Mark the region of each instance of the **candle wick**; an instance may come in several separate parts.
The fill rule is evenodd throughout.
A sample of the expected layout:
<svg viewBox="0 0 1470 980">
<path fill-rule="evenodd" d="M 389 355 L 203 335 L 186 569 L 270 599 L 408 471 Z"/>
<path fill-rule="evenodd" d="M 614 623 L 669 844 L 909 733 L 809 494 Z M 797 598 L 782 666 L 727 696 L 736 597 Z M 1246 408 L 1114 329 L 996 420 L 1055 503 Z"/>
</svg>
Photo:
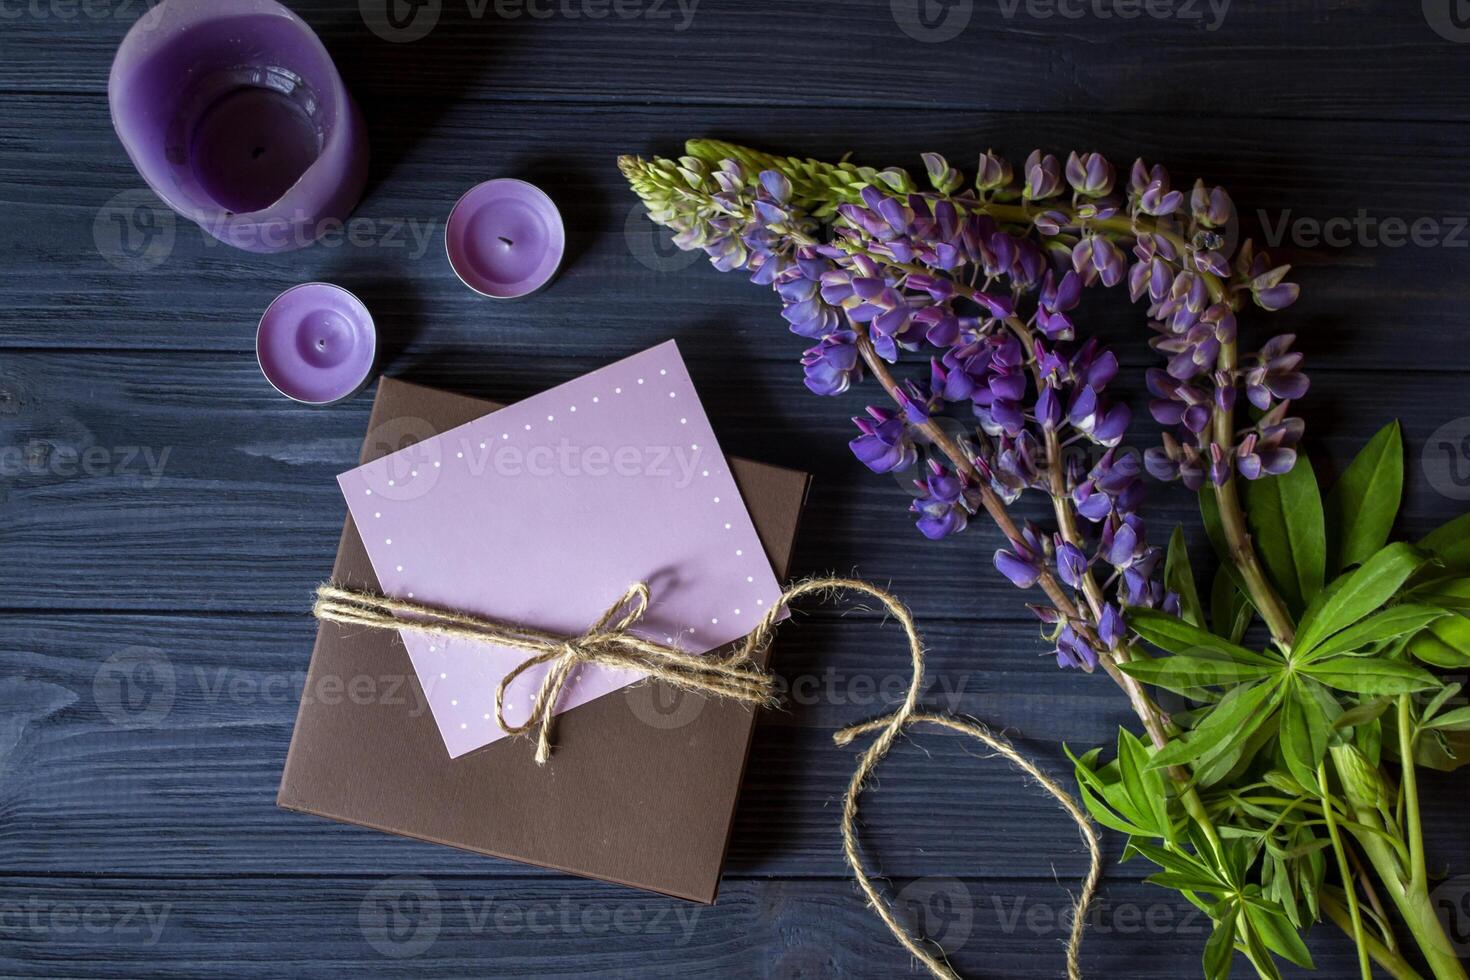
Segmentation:
<svg viewBox="0 0 1470 980">
<path fill-rule="evenodd" d="M 506 246 L 509 247 L 513 246 L 513 242 L 510 238 L 503 236 L 498 236 L 500 241 Z"/>
</svg>

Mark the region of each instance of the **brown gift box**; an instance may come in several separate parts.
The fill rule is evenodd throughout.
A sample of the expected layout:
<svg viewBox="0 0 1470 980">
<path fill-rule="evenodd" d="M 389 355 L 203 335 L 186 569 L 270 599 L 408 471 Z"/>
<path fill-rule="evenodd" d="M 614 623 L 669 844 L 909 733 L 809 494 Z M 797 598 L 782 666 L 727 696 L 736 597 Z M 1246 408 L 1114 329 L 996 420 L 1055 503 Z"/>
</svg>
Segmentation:
<svg viewBox="0 0 1470 980">
<path fill-rule="evenodd" d="M 278 796 L 280 807 L 705 903 L 715 899 L 755 719 L 751 708 L 646 684 L 619 691 L 556 716 L 553 759 L 544 769 L 535 765 L 530 742 L 505 738 L 457 760 L 449 759 L 398 633 L 322 624 L 319 630 Z M 384 378 L 380 383 L 361 460 L 362 464 L 497 410 L 493 403 Z M 809 479 L 805 474 L 733 458 L 730 466 L 777 577 L 784 579 Z M 347 517 L 332 580 L 347 586 L 376 590 L 380 587 L 351 516 Z M 345 696 L 355 678 L 405 678 L 398 697 L 360 698 Z M 342 697 L 317 696 L 335 689 Z"/>
</svg>

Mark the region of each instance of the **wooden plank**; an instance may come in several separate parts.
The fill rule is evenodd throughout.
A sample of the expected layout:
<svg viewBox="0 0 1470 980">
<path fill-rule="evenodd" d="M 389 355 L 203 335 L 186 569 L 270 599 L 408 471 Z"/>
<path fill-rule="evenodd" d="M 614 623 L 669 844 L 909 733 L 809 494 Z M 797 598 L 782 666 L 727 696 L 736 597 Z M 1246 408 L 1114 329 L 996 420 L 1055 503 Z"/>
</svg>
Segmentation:
<svg viewBox="0 0 1470 980">
<path fill-rule="evenodd" d="M 539 873 L 518 865 L 280 811 L 274 796 L 300 697 L 331 703 L 372 697 L 420 713 L 425 707 L 406 661 L 402 676 L 346 676 L 304 692 L 304 673 L 315 628 L 307 616 L 26 616 L 0 617 L 0 639 L 10 668 L 0 688 L 0 794 L 0 875 L 90 873 L 117 875 L 353 875 L 370 866 L 375 872 L 527 876 Z M 906 652 L 896 630 L 869 620 L 824 621 L 800 617 L 782 631 L 775 666 L 785 682 L 786 707 L 761 721 L 743 790 L 727 870 L 731 878 L 841 877 L 838 803 L 853 768 L 856 748 L 837 748 L 829 735 L 844 725 L 884 714 L 900 700 L 907 684 Z M 1075 830 L 1050 799 L 974 742 L 922 729 L 894 751 L 864 803 L 863 842 L 887 875 L 972 875 L 992 879 L 1082 875 L 1087 864 Z M 1040 649 L 1034 624 L 940 621 L 923 624 L 930 649 L 926 704 L 977 718 L 1002 731 L 1068 786 L 1072 783 L 1062 743 L 1078 748 L 1113 743 L 1118 724 L 1134 726 L 1124 699 L 1105 676 L 1059 671 Z M 1460 830 L 1455 779 L 1426 774 L 1423 792 L 1430 852 L 1437 868 L 1470 865 L 1470 841 Z M 1109 868 L 1111 878 L 1139 878 L 1147 867 L 1136 862 Z M 1122 841 L 1111 839 L 1108 852 L 1116 859 Z"/>
<path fill-rule="evenodd" d="M 947 107 L 1098 114 L 1134 111 L 1213 119 L 1228 116 L 1467 119 L 1463 50 L 1432 28 L 1420 4 L 1371 2 L 1299 4 L 1287 1 L 1167 0 L 1142 5 L 1072 0 L 964 0 L 926 8 L 915 2 L 782 2 L 778 0 L 624 0 L 615 4 L 570 0 L 453 0 L 427 5 L 395 39 L 433 29 L 419 41 L 394 44 L 369 30 L 355 0 L 298 0 L 292 6 L 319 30 L 362 103 L 406 94 L 424 104 L 421 127 L 428 128 L 443 105 L 455 101 L 640 100 L 693 104 Z M 6 13 L 0 92 L 96 93 L 127 27 L 150 5 L 146 0 L 29 0 Z"/>
<path fill-rule="evenodd" d="M 369 397 L 327 411 L 294 407 L 264 384 L 250 354 L 7 353 L 0 365 L 0 508 L 0 544 L 10 560 L 0 565 L 0 608 L 219 610 L 301 612 L 335 552 L 344 512 L 334 476 L 354 465 L 366 422 Z M 726 451 L 818 473 L 797 545 L 797 572 L 840 570 L 887 579 L 924 615 L 1016 618 L 1024 597 L 993 571 L 989 558 L 1002 541 L 987 521 L 976 521 L 973 532 L 930 544 L 914 531 L 897 481 L 859 468 L 846 448 L 855 416 L 873 390 L 822 400 L 805 391 L 793 366 L 697 359 L 691 369 Z M 1314 371 L 1315 389 L 1301 405 L 1310 422 L 1309 443 L 1326 473 L 1341 467 L 1379 426 L 1402 417 L 1410 453 L 1405 527 L 1420 533 L 1460 513 L 1464 506 L 1442 454 L 1455 451 L 1466 376 Z M 468 351 L 451 360 L 420 363 L 404 373 L 412 380 L 510 401 L 577 375 L 604 361 L 604 356 L 513 358 Z M 1148 510 L 1160 542 L 1174 522 L 1198 529 L 1193 498 L 1177 485 L 1157 487 Z M 1438 430 L 1440 441 L 1426 479 L 1424 444 Z M 1144 418 L 1132 445 L 1150 445 L 1152 425 Z M 1031 500 L 1020 513 L 1045 519 L 1040 500 Z"/>
<path fill-rule="evenodd" d="M 1166 161 L 1182 181 L 1198 174 L 1226 184 L 1237 197 L 1246 234 L 1283 235 L 1279 258 L 1295 264 L 1306 294 L 1295 310 L 1272 318 L 1253 310 L 1242 319 L 1246 337 L 1294 329 L 1315 362 L 1341 367 L 1437 370 L 1469 367 L 1461 340 L 1468 291 L 1460 268 L 1470 249 L 1470 191 L 1461 179 L 1461 163 L 1470 152 L 1470 128 L 1418 124 L 1196 119 L 871 110 L 846 120 L 795 109 L 456 104 L 432 130 L 403 123 L 422 111 L 416 101 L 384 101 L 373 106 L 377 181 L 350 228 L 303 252 L 265 258 L 228 249 L 163 209 L 142 186 L 110 131 L 102 99 L 67 97 L 12 98 L 0 126 L 0 200 L 8 209 L 0 240 L 25 274 L 0 279 L 0 347 L 252 350 L 258 316 L 280 290 L 313 278 L 337 281 L 361 294 L 378 317 L 387 364 L 460 357 L 467 349 L 492 350 L 509 360 L 554 351 L 615 356 L 677 332 L 721 357 L 793 362 L 807 343 L 788 334 L 770 292 L 672 249 L 643 217 L 613 164 L 620 152 L 674 153 L 689 135 L 718 134 L 784 150 L 836 157 L 856 148 L 864 162 L 917 164 L 920 150 L 943 149 L 963 165 L 989 144 L 1021 158 L 1034 146 L 1099 148 L 1125 161 L 1137 154 Z M 531 176 L 559 198 L 569 223 L 573 251 L 564 274 L 547 294 L 504 306 L 475 296 L 453 278 L 442 248 L 443 223 L 460 193 L 480 179 L 507 174 Z M 1090 297 L 1086 324 L 1131 363 L 1150 362 L 1144 313 L 1116 291 Z M 1429 247 L 1379 245 L 1386 222 L 1433 221 Z M 1290 245 L 1319 241 L 1325 221 L 1356 221 L 1365 208 L 1365 232 L 1347 228 L 1347 247 Z"/>
<path fill-rule="evenodd" d="M 714 907 L 694 906 L 573 880 L 488 881 L 460 877 L 383 876 L 374 868 L 358 876 L 308 879 L 0 878 L 0 971 L 12 976 L 82 976 L 102 978 L 230 976 L 403 977 L 441 976 L 582 978 L 841 976 L 859 979 L 912 974 L 913 963 L 845 881 L 730 882 Z M 1063 948 L 1070 925 L 1071 883 L 1047 879 L 1004 883 L 951 879 L 893 882 L 900 916 L 944 943 L 953 966 L 967 976 L 1022 977 L 1065 976 Z M 1085 975 L 1167 980 L 1194 975 L 1209 926 L 1203 915 L 1170 893 L 1139 883 L 1108 883 L 1101 893 L 1080 963 Z M 1345 977 L 1354 969 L 1350 945 L 1329 925 L 1313 934 L 1311 946 L 1322 976 Z"/>
</svg>

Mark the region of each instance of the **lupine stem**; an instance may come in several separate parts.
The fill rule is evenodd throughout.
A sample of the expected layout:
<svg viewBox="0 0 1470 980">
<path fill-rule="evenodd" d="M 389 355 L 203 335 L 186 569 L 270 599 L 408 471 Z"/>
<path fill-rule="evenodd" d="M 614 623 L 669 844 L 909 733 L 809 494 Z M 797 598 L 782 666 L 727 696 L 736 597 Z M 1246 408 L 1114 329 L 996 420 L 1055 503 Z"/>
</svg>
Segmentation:
<svg viewBox="0 0 1470 980">
<path fill-rule="evenodd" d="M 1318 782 L 1323 787 L 1322 806 L 1327 828 L 1342 879 L 1354 941 L 1358 952 L 1362 980 L 1371 980 L 1371 969 L 1363 924 L 1345 848 L 1336 823 L 1332 801 L 1326 797 L 1327 775 L 1326 766 L 1324 761 L 1318 765 Z"/>
</svg>

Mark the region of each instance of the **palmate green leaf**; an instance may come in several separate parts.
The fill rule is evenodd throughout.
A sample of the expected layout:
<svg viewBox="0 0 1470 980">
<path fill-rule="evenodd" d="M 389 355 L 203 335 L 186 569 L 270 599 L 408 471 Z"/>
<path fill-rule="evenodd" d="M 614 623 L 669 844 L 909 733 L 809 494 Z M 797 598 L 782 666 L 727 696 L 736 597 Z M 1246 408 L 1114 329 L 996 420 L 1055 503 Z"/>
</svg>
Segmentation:
<svg viewBox="0 0 1470 980">
<path fill-rule="evenodd" d="M 1064 751 L 1074 765 L 1074 772 L 1085 807 L 1096 821 L 1106 827 L 1129 836 L 1149 836 L 1149 831 L 1133 822 L 1133 817 L 1115 810 L 1106 800 L 1121 793 L 1120 783 L 1109 781 L 1103 774 L 1108 767 L 1098 767 L 1097 762 L 1101 754 L 1101 748 L 1094 748 L 1078 758 L 1064 743 Z M 1124 809 L 1132 809 L 1124 793 Z"/>
<path fill-rule="evenodd" d="M 1232 689 L 1192 732 L 1173 741 L 1154 755 L 1151 766 L 1158 768 L 1195 762 L 1206 763 L 1246 741 L 1261 725 L 1274 716 L 1274 710 L 1279 699 L 1279 683 L 1269 681 Z"/>
<path fill-rule="evenodd" d="M 1315 475 L 1309 462 L 1302 456 L 1293 468 L 1284 475 L 1243 482 L 1243 495 L 1253 542 L 1269 576 L 1293 614 L 1299 615 L 1324 584 L 1326 565 L 1326 540 L 1323 507 Z"/>
<path fill-rule="evenodd" d="M 1333 688 L 1366 695 L 1395 695 L 1434 689 L 1441 684 L 1431 673 L 1407 663 L 1373 658 L 1340 658 L 1316 662 L 1299 668 L 1302 672 Z"/>
<path fill-rule="evenodd" d="M 1443 525 L 1421 540 L 1418 545 L 1423 550 L 1439 558 L 1450 572 L 1461 575 L 1470 573 L 1470 514 L 1465 514 Z"/>
<path fill-rule="evenodd" d="M 1223 566 L 1216 572 L 1211 593 L 1211 619 L 1213 632 L 1235 644 L 1239 644 L 1249 626 L 1253 611 L 1249 601 Z"/>
<path fill-rule="evenodd" d="M 1413 546 L 1399 542 L 1386 546 L 1370 558 L 1359 568 L 1333 583 L 1331 595 L 1300 622 L 1295 649 L 1309 650 L 1329 636 L 1350 626 L 1386 604 L 1409 577 L 1425 563 L 1426 556 Z"/>
<path fill-rule="evenodd" d="M 1127 609 L 1127 623 L 1144 640 L 1170 653 L 1195 656 L 1214 655 L 1240 664 L 1272 667 L 1280 665 L 1280 660 L 1244 648 L 1159 610 L 1138 607 Z"/>
<path fill-rule="evenodd" d="M 1299 663 L 1308 663 L 1366 649 L 1374 644 L 1416 633 L 1433 622 L 1445 616 L 1445 612 L 1437 607 L 1420 604 L 1402 604 L 1392 606 L 1326 638 L 1314 646 L 1304 648 L 1300 644 L 1294 649 L 1292 659 Z"/>
<path fill-rule="evenodd" d="M 1399 423 L 1395 421 L 1380 429 L 1343 473 L 1324 502 L 1329 548 L 1329 568 L 1335 572 L 1367 560 L 1385 544 L 1400 506 L 1403 486 L 1403 446 Z"/>
<path fill-rule="evenodd" d="M 1170 538 L 1165 561 L 1164 582 L 1166 589 L 1179 595 L 1181 615 L 1186 621 L 1204 630 L 1206 624 L 1190 562 L 1182 526 L 1177 524 Z"/>
<path fill-rule="evenodd" d="M 1237 907 L 1231 907 L 1215 925 L 1214 929 L 1205 946 L 1203 957 L 1203 969 L 1206 980 L 1226 980 L 1230 977 L 1235 950 L 1236 924 L 1239 912 Z"/>
</svg>

